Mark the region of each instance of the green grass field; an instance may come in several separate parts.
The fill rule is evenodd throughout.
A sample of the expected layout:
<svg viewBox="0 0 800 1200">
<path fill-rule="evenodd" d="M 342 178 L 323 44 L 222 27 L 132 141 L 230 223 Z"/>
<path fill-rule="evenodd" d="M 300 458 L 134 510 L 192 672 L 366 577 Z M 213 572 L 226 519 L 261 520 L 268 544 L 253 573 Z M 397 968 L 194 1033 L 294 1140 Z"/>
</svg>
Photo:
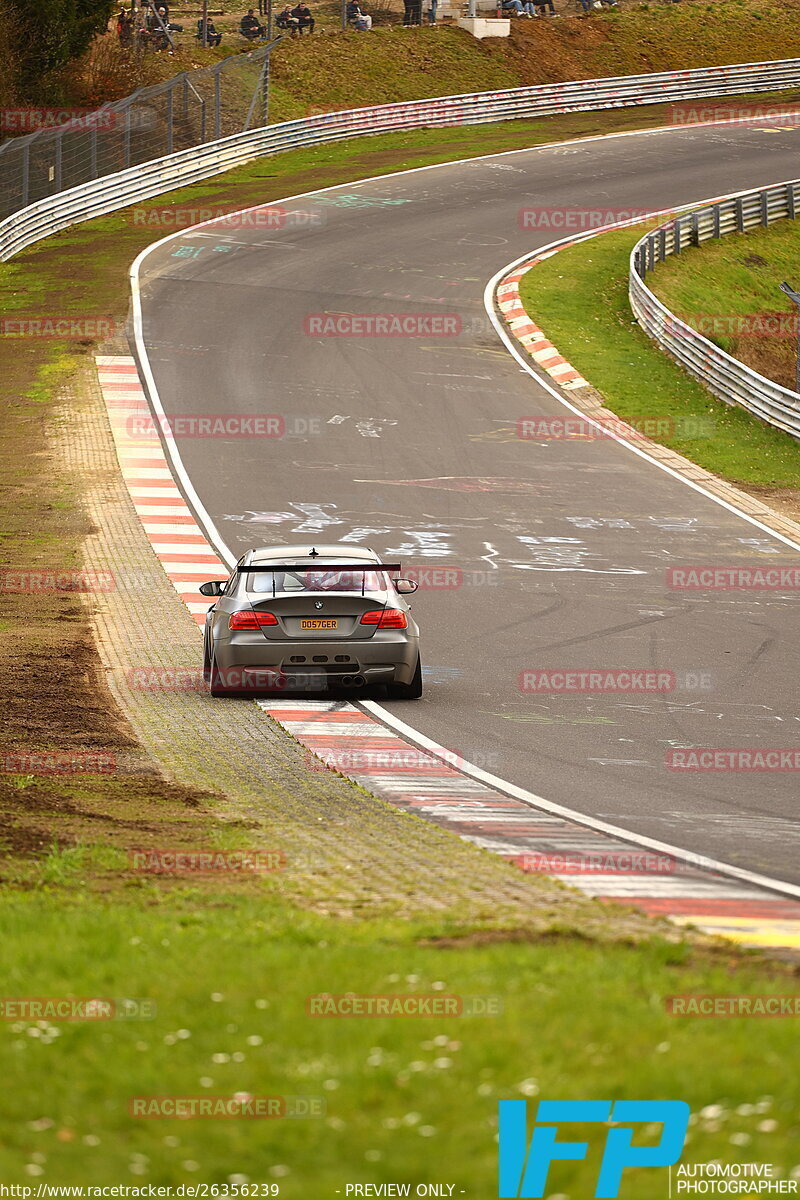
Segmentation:
<svg viewBox="0 0 800 1200">
<path fill-rule="evenodd" d="M 762 230 L 728 236 L 689 250 L 678 259 L 669 258 L 650 278 L 650 285 L 670 309 L 695 326 L 714 320 L 718 327 L 706 334 L 722 348 L 762 374 L 794 389 L 797 352 L 796 307 L 779 289 L 778 284 L 786 279 L 796 288 L 800 283 L 800 225 L 787 219 Z M 777 335 L 759 332 L 759 317 L 787 315 L 791 318 Z M 741 333 L 735 326 L 741 321 Z"/>
<path fill-rule="evenodd" d="M 800 447 L 787 435 L 772 429 L 742 410 L 722 405 L 665 355 L 634 323 L 627 295 L 628 262 L 631 249 L 642 233 L 631 229 L 605 234 L 560 252 L 531 269 L 522 279 L 521 294 L 525 307 L 565 357 L 603 394 L 609 407 L 623 419 L 635 424 L 666 417 L 677 418 L 675 436 L 656 438 L 710 471 L 734 482 L 767 487 L 797 488 L 800 484 Z M 707 292 L 714 289 L 703 248 L 686 256 L 695 266 L 694 279 L 704 279 Z M 687 419 L 687 429 L 695 419 L 704 436 L 682 436 L 680 419 Z M 647 280 L 662 296 L 661 267 Z M 668 264 L 672 279 L 682 276 L 683 262 Z M 575 294 L 582 297 L 579 309 L 574 304 Z"/>
<path fill-rule="evenodd" d="M 0 1042 L 2 1069 L 0 1174 L 5 1181 L 67 1183 L 222 1183 L 242 1174 L 253 1182 L 275 1182 L 291 1200 L 332 1196 L 347 1182 L 446 1181 L 481 1199 L 495 1194 L 497 1103 L 499 1098 L 689 1098 L 695 1115 L 684 1160 L 769 1161 L 787 1174 L 798 1166 L 798 1080 L 788 1066 L 797 1041 L 794 1019 L 686 1019 L 666 1015 L 663 997 L 673 993 L 790 992 L 797 989 L 795 972 L 764 969 L 733 954 L 711 956 L 656 941 L 633 948 L 562 939 L 472 939 L 436 946 L 437 924 L 345 923 L 301 913 L 272 898 L 174 896 L 167 902 L 76 903 L 47 888 L 31 895 L 6 896 L 0 911 L 4 995 L 145 998 L 158 1006 L 155 1019 L 72 1023 L 5 1021 Z M 229 1096 L 240 1092 L 255 1096 L 317 1097 L 326 1115 L 309 1119 L 135 1119 L 128 1104 L 136 1096 Z M 322 1018 L 305 1015 L 309 995 L 356 993 L 497 997 L 501 1015 L 410 1018 Z M 588 1132 L 593 1149 L 587 1162 L 554 1167 L 552 1193 L 591 1196 L 602 1131 Z M 639 1171 L 626 1183 L 627 1195 L 656 1200 L 667 1193 L 664 1171 Z"/>
</svg>

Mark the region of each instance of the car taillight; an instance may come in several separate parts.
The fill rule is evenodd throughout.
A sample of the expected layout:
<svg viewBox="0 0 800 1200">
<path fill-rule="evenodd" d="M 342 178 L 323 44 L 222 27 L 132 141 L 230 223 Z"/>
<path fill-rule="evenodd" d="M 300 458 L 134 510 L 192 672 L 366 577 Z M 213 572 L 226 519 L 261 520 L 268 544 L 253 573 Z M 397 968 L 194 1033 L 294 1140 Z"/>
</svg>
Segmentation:
<svg viewBox="0 0 800 1200">
<path fill-rule="evenodd" d="M 391 608 L 372 610 L 363 613 L 360 624 L 374 625 L 383 629 L 400 629 L 408 627 L 406 615 L 402 610 Z"/>
<path fill-rule="evenodd" d="M 278 622 L 274 614 L 270 612 L 243 610 L 232 614 L 229 619 L 229 629 L 241 631 L 256 631 L 265 626 L 276 626 Z"/>
</svg>

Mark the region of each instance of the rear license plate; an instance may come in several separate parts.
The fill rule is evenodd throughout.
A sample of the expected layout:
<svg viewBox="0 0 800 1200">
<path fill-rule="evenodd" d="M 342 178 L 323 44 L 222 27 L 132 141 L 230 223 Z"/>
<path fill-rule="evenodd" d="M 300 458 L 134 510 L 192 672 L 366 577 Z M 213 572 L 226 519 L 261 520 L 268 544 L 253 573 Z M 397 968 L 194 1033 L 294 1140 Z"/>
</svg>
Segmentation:
<svg viewBox="0 0 800 1200">
<path fill-rule="evenodd" d="M 334 630 L 338 629 L 338 619 L 301 619 L 300 624 L 301 630 Z"/>
</svg>

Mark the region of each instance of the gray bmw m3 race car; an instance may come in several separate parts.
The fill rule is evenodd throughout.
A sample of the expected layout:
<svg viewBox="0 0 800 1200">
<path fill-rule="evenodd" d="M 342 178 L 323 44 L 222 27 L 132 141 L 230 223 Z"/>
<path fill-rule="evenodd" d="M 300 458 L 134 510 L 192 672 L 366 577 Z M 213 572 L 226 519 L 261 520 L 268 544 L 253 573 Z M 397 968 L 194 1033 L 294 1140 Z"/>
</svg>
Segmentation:
<svg viewBox="0 0 800 1200">
<path fill-rule="evenodd" d="M 245 552 L 228 580 L 203 583 L 200 593 L 217 599 L 205 618 L 203 674 L 212 696 L 281 691 L 321 692 L 331 689 L 360 689 L 384 684 L 391 698 L 417 699 L 422 695 L 419 631 L 404 597 L 417 589 L 414 581 L 397 577 L 399 563 L 383 563 L 372 549 L 339 545 L 262 547 Z"/>
</svg>

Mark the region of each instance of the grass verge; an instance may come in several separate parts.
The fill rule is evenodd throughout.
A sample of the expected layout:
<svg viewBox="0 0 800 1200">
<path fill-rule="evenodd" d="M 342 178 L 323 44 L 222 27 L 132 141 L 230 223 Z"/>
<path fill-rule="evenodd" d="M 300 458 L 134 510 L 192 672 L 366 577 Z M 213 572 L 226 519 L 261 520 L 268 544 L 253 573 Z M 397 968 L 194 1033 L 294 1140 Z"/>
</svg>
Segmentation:
<svg viewBox="0 0 800 1200">
<path fill-rule="evenodd" d="M 770 428 L 740 408 L 729 408 L 716 400 L 659 349 L 634 323 L 627 296 L 628 264 L 631 248 L 641 235 L 641 230 L 614 231 L 564 250 L 534 267 L 521 281 L 521 295 L 524 306 L 566 358 L 597 388 L 611 409 L 627 422 L 648 429 L 648 421 L 675 417 L 674 435 L 656 439 L 712 472 L 762 497 L 779 497 L 783 491 L 791 501 L 800 484 L 800 449 L 790 437 Z M 688 436 L 681 431 L 696 429 L 702 436 Z M 582 296 L 579 311 L 574 306 L 574 295 Z"/>
<path fill-rule="evenodd" d="M 796 990 L 794 974 L 653 942 L 636 948 L 604 947 L 568 939 L 472 938 L 440 943 L 436 922 L 351 925 L 299 914 L 273 902 L 218 897 L 214 902 L 190 892 L 166 905 L 68 905 L 58 896 L 8 898 L 0 909 L 0 930 L 6 995 L 126 997 L 156 1005 L 153 1019 L 66 1023 L 6 1021 L 0 1045 L 4 1085 L 0 1112 L 6 1132 L 0 1152 L 3 1178 L 62 1183 L 278 1182 L 288 1200 L 333 1195 L 347 1183 L 444 1181 L 474 1197 L 495 1195 L 497 1099 L 538 1095 L 562 1098 L 688 1098 L 696 1115 L 685 1154 L 687 1160 L 765 1161 L 787 1175 L 796 1165 L 798 1080 L 785 1066 L 795 1044 L 792 1020 L 690 1019 L 666 1015 L 664 997 L 676 993 L 778 993 Z M 236 1094 L 313 1097 L 325 1104 L 325 1115 L 311 1119 L 229 1120 L 132 1119 L 128 1111 L 132 1096 L 229 1096 Z M 494 1016 L 328 1019 L 306 1015 L 309 995 L 347 993 L 493 998 Z M 592 1147 L 587 1162 L 556 1165 L 549 1186 L 563 1194 L 592 1195 L 603 1131 L 586 1130 Z M 626 1178 L 629 1195 L 655 1200 L 666 1194 L 664 1171 L 638 1171 Z"/>
<path fill-rule="evenodd" d="M 761 374 L 789 388 L 795 388 L 797 351 L 796 306 L 779 290 L 778 283 L 787 279 L 795 286 L 800 243 L 800 227 L 788 218 L 765 229 L 742 234 L 734 234 L 689 250 L 678 259 L 670 258 L 650 276 L 649 285 L 671 310 L 702 332 L 719 346 Z"/>
</svg>

